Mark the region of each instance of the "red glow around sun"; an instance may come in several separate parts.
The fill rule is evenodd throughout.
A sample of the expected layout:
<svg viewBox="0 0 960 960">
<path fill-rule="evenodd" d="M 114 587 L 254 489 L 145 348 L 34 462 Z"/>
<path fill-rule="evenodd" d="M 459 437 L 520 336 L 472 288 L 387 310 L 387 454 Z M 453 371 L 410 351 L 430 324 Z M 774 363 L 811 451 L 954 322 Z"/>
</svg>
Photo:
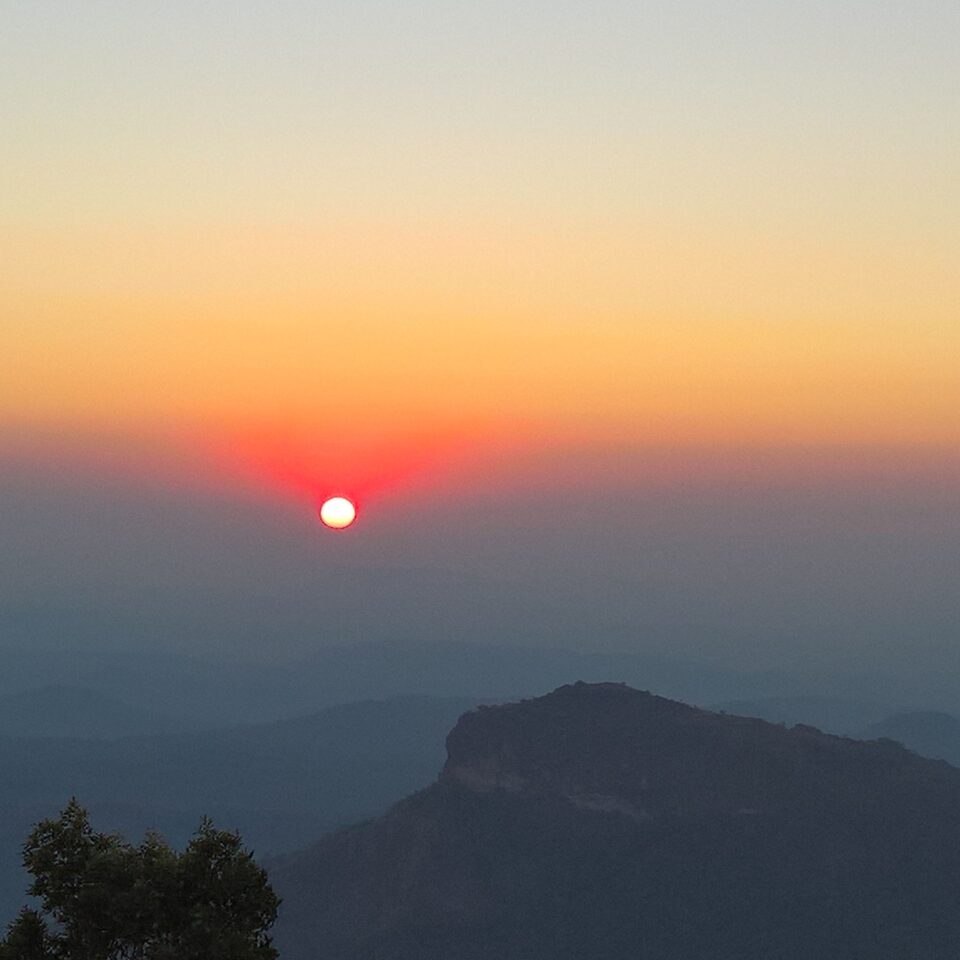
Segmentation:
<svg viewBox="0 0 960 960">
<path fill-rule="evenodd" d="M 344 437 L 342 430 L 275 429 L 239 432 L 219 442 L 219 458 L 235 475 L 281 496 L 305 500 L 320 508 L 336 497 L 346 501 L 352 506 L 354 513 L 350 521 L 335 528 L 342 529 L 354 522 L 357 513 L 373 500 L 428 483 L 435 485 L 461 463 L 476 444 L 462 436 L 408 436 L 400 439 L 371 436 Z"/>
</svg>

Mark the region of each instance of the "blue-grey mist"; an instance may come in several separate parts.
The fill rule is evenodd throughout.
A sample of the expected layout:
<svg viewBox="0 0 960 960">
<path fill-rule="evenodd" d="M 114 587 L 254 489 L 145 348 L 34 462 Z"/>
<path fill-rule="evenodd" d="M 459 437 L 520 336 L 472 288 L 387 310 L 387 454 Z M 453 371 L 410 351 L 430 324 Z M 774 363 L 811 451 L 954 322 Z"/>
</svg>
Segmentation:
<svg viewBox="0 0 960 960">
<path fill-rule="evenodd" d="M 599 468 L 588 454 L 572 452 L 552 480 L 549 468 L 442 492 L 412 491 L 369 504 L 353 530 L 335 535 L 319 526 L 309 504 L 232 493 L 200 492 L 17 466 L 0 472 L 0 634 L 7 657 L 5 688 L 29 682 L 82 680 L 106 663 L 150 662 L 139 674 L 145 682 L 186 658 L 222 669 L 224 696 L 229 696 L 229 664 L 286 670 L 335 652 L 348 672 L 351 657 L 378 675 L 365 687 L 324 693 L 332 703 L 358 693 L 525 694 L 548 682 L 574 680 L 577 669 L 595 679 L 625 680 L 704 703 L 737 696 L 840 695 L 960 710 L 957 632 L 960 619 L 960 498 L 954 465 L 917 472 L 850 470 L 834 478 L 718 469 L 694 456 L 679 477 L 652 479 L 641 460 L 625 460 L 594 484 L 569 482 Z M 507 678 L 512 657 L 517 661 L 516 690 L 477 661 L 472 685 L 468 653 L 478 645 L 494 648 Z M 456 683 L 438 665 L 461 650 Z M 554 651 L 599 659 L 564 661 Z"/>
</svg>

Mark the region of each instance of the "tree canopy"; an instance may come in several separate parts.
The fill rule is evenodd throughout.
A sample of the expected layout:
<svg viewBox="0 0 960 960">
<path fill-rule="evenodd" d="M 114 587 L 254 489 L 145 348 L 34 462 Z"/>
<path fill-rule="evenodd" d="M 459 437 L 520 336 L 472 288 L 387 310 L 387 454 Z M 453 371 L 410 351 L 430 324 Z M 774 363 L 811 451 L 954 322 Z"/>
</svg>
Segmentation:
<svg viewBox="0 0 960 960">
<path fill-rule="evenodd" d="M 181 854 L 173 850 L 156 834 L 149 833 L 138 847 L 115 835 L 96 832 L 91 826 L 86 810 L 73 799 L 58 819 L 41 821 L 31 833 L 24 847 L 24 864 L 34 879 L 27 892 L 40 901 L 40 910 L 25 908 L 11 924 L 0 946 L 0 960 L 275 960 L 277 953 L 267 932 L 275 921 L 279 901 L 269 885 L 265 871 L 256 864 L 237 833 L 219 830 L 206 818 Z"/>
</svg>

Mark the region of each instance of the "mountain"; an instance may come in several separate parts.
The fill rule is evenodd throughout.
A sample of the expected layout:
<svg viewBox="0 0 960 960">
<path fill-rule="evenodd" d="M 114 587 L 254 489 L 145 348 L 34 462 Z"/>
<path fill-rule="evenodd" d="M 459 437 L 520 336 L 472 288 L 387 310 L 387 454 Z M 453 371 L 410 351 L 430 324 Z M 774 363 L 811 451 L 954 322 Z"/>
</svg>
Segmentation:
<svg viewBox="0 0 960 960">
<path fill-rule="evenodd" d="M 914 697 L 876 674 L 807 674 L 792 666 L 779 672 L 741 672 L 673 653 L 665 642 L 638 642 L 633 649 L 567 649 L 560 646 L 405 639 L 316 646 L 309 654 L 286 660 L 265 645 L 262 659 L 214 659 L 166 650 L 139 637 L 122 647 L 98 647 L 97 641 L 18 645 L 4 633 L 4 609 L 0 606 L 3 669 L 0 673 L 0 698 L 45 687 L 81 687 L 101 696 L 135 706 L 151 716 L 170 718 L 192 730 L 294 718 L 337 704 L 412 695 L 506 700 L 535 695 L 576 679 L 602 681 L 612 677 L 687 702 L 782 722 L 804 722 L 839 733 L 852 733 L 891 714 L 916 706 L 955 712 L 956 698 L 926 694 Z M 796 697 L 798 687 L 809 695 Z"/>
<path fill-rule="evenodd" d="M 619 685 L 578 683 L 537 699 L 472 711 L 461 718 L 447 738 L 447 760 L 438 781 L 370 822 L 336 831 L 308 850 L 272 864 L 272 880 L 285 899 L 276 938 L 284 960 L 616 960 L 815 960 L 905 960 L 956 960 L 960 950 L 960 772 L 944 763 L 922 759 L 890 741 L 858 742 L 804 727 L 786 728 L 759 720 L 711 713 Z"/>
<path fill-rule="evenodd" d="M 519 645 L 454 642 L 425 643 L 414 640 L 322 646 L 297 660 L 279 662 L 267 653 L 263 660 L 211 660 L 131 645 L 127 649 L 53 648 L 43 651 L 34 646 L 4 649 L 0 678 L 0 695 L 12 695 L 42 687 L 81 687 L 107 698 L 135 705 L 146 713 L 171 717 L 193 729 L 285 719 L 305 715 L 333 705 L 373 699 L 418 695 L 480 699 L 511 699 L 538 693 L 574 679 L 599 680 L 612 677 L 653 686 L 680 699 L 703 704 L 745 695 L 742 679 L 721 669 L 643 651 L 581 651 Z"/>
<path fill-rule="evenodd" d="M 0 736 L 0 908 L 0 927 L 21 907 L 27 880 L 20 870 L 20 848 L 34 821 L 57 814 L 74 794 L 89 809 L 96 828 L 117 831 L 137 841 L 148 827 L 157 829 L 174 845 L 181 845 L 207 814 L 221 827 L 237 829 L 258 854 L 298 849 L 336 827 L 380 812 L 430 779 L 442 762 L 444 737 L 452 724 L 476 700 L 410 697 L 341 705 L 292 720 L 202 732 L 103 740 L 15 738 Z"/>
<path fill-rule="evenodd" d="M 175 732 L 185 729 L 183 723 L 166 715 L 132 706 L 117 698 L 87 688 L 65 685 L 50 685 L 0 697 L 0 736 L 15 737 L 51 737 L 93 739 Z"/>
<path fill-rule="evenodd" d="M 772 723 L 780 723 L 792 726 L 799 724 L 814 726 L 826 732 L 848 736 L 860 736 L 863 730 L 896 712 L 897 708 L 891 704 L 823 696 L 792 696 L 788 697 L 769 697 L 752 700 L 738 700 L 711 705 L 710 710 L 741 716 L 761 718 Z"/>
<path fill-rule="evenodd" d="M 831 733 L 867 739 L 888 739 L 897 741 L 922 756 L 945 760 L 960 767 L 960 718 L 945 712 L 925 710 L 897 710 L 892 704 L 827 697 L 808 696 L 804 697 L 775 697 L 725 702 L 711 707 L 715 711 L 743 716 L 759 717 L 768 721 L 788 725 L 807 724 Z"/>
<path fill-rule="evenodd" d="M 927 757 L 943 759 L 960 767 L 960 719 L 950 714 L 933 711 L 912 711 L 898 713 L 868 727 L 863 735 L 875 738 L 888 738 L 899 742 L 920 754 Z"/>
</svg>

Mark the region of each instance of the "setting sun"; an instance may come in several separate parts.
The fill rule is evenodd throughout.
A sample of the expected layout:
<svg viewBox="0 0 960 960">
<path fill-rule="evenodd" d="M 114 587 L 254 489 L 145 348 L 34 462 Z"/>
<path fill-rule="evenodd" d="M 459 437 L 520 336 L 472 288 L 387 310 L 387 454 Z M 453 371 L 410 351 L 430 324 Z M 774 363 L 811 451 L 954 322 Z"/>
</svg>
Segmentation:
<svg viewBox="0 0 960 960">
<path fill-rule="evenodd" d="M 346 528 L 353 524 L 356 518 L 356 507 L 349 499 L 342 497 L 334 497 L 326 500 L 320 508 L 320 518 L 323 524 L 329 528 L 338 530 Z"/>
</svg>

